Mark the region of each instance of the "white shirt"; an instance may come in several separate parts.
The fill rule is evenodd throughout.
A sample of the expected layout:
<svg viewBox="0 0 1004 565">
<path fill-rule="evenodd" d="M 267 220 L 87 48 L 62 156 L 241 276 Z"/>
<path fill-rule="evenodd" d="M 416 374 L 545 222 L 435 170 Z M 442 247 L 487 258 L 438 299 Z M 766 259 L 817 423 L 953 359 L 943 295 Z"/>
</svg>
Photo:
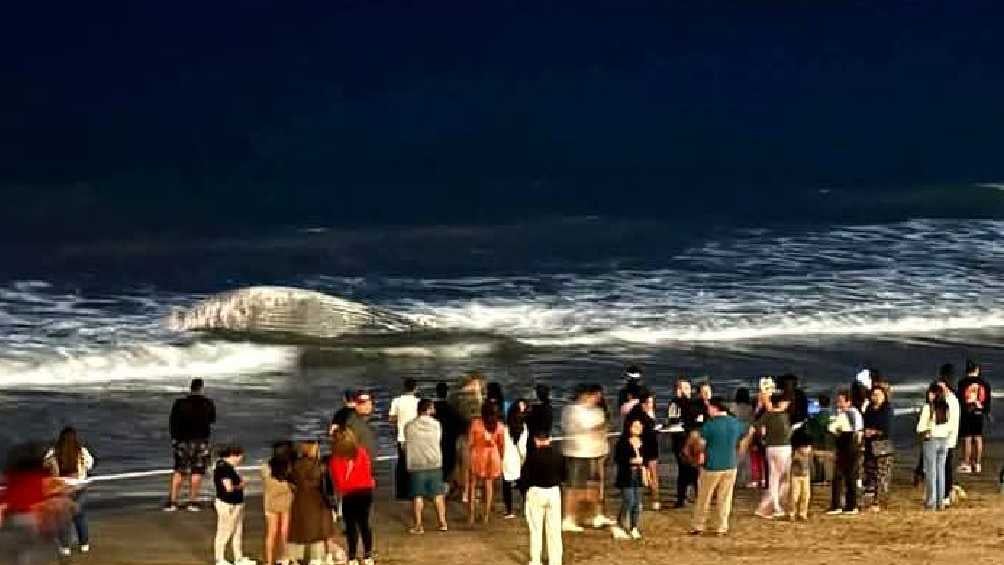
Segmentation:
<svg viewBox="0 0 1004 565">
<path fill-rule="evenodd" d="M 951 434 L 951 407 L 949 407 L 949 418 L 944 424 L 937 424 L 933 412 L 929 403 L 924 403 L 916 430 L 919 433 L 929 433 L 931 438 L 949 438 Z"/>
<path fill-rule="evenodd" d="M 609 450 L 606 437 L 606 424 L 603 412 L 600 408 L 576 403 L 565 407 L 562 413 L 562 428 L 567 437 L 563 443 L 563 453 L 566 457 L 579 458 L 596 458 L 606 455 Z"/>
<path fill-rule="evenodd" d="M 514 481 L 520 479 L 521 468 L 526 456 L 526 450 L 528 435 L 526 424 L 518 431 L 519 435 L 514 443 L 508 427 L 505 428 L 504 437 L 504 451 L 502 461 L 503 478 L 507 481 Z"/>
<path fill-rule="evenodd" d="M 402 443 L 406 442 L 405 431 L 405 426 L 417 417 L 417 407 L 419 400 L 413 393 L 406 393 L 393 399 L 389 411 L 389 417 L 395 418 L 397 430 L 397 442 Z"/>
<path fill-rule="evenodd" d="M 61 477 L 66 483 L 72 486 L 82 485 L 87 483 L 88 472 L 93 468 L 95 460 L 86 447 L 81 446 L 77 469 L 73 475 L 68 475 Z M 55 452 L 54 448 L 50 448 L 46 453 L 44 457 L 45 463 L 55 475 L 59 476 L 61 472 L 55 456 Z"/>
<path fill-rule="evenodd" d="M 949 449 L 953 449 L 957 447 L 959 433 L 959 429 L 961 417 L 961 410 L 960 403 L 956 395 L 950 391 L 947 391 L 946 400 L 949 406 L 948 419 L 949 433 L 947 437 L 947 445 Z"/>
</svg>

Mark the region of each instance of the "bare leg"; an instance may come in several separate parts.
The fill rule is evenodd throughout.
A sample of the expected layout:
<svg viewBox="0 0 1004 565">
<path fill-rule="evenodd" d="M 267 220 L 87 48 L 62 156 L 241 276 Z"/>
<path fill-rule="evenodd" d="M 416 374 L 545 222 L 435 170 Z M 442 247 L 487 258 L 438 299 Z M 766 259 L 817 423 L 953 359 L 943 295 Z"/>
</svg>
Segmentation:
<svg viewBox="0 0 1004 565">
<path fill-rule="evenodd" d="M 422 497 L 416 496 L 413 500 L 414 526 L 417 529 L 421 529 L 423 525 L 423 515 L 424 502 Z"/>
<path fill-rule="evenodd" d="M 968 465 L 972 465 L 974 462 L 972 455 L 973 439 L 975 438 L 969 437 L 964 437 L 963 440 L 964 451 L 963 460 L 963 464 Z"/>
<path fill-rule="evenodd" d="M 171 477 L 169 496 L 169 502 L 172 504 L 177 504 L 180 491 L 184 476 L 178 472 L 174 472 Z"/>
<path fill-rule="evenodd" d="M 468 483 L 469 491 L 469 507 L 468 524 L 473 525 L 475 521 L 477 486 L 476 481 L 469 477 Z"/>
<path fill-rule="evenodd" d="M 279 527 L 277 549 L 277 555 L 279 559 L 284 560 L 288 558 L 288 541 L 291 517 L 290 512 L 287 512 L 279 514 Z"/>
<path fill-rule="evenodd" d="M 191 475 L 190 490 L 190 497 L 189 499 L 190 503 L 197 503 L 199 498 L 199 494 L 200 492 L 203 475 L 194 473 Z"/>
<path fill-rule="evenodd" d="M 972 438 L 974 442 L 975 460 L 975 464 L 981 464 L 983 452 L 983 437 L 977 436 Z"/>
<path fill-rule="evenodd" d="M 486 524 L 489 522 L 493 504 L 494 479 L 487 478 L 484 480 L 485 490 L 485 503 L 483 520 Z"/>
<path fill-rule="evenodd" d="M 279 534 L 279 515 L 271 512 L 265 512 L 266 520 L 265 555 L 265 563 L 270 564 L 274 564 L 276 560 L 275 557 L 276 553 L 275 551 Z"/>
<path fill-rule="evenodd" d="M 445 495 L 437 495 L 434 500 L 440 527 L 442 528 L 447 527 Z"/>
</svg>

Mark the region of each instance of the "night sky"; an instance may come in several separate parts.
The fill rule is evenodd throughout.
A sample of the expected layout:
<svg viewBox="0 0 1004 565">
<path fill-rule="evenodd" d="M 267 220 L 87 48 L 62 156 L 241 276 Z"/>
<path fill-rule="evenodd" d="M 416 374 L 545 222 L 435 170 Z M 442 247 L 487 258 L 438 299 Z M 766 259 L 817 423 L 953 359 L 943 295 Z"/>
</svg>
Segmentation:
<svg viewBox="0 0 1004 565">
<path fill-rule="evenodd" d="M 97 238 L 166 231 L 198 232 L 282 226 L 509 222 L 539 217 L 595 214 L 663 218 L 699 215 L 728 218 L 753 209 L 781 216 L 812 209 L 805 195 L 828 189 L 863 195 L 878 188 L 901 195 L 932 187 L 1004 180 L 1004 36 L 1000 27 L 1004 10 L 992 2 L 780 2 L 392 2 L 335 0 L 330 2 L 48 3 L 7 14 L 0 39 L 5 61 L 0 68 L 0 190 L 5 195 L 0 230 L 9 238 Z M 935 214 L 940 204 L 927 204 L 916 213 Z"/>
</svg>

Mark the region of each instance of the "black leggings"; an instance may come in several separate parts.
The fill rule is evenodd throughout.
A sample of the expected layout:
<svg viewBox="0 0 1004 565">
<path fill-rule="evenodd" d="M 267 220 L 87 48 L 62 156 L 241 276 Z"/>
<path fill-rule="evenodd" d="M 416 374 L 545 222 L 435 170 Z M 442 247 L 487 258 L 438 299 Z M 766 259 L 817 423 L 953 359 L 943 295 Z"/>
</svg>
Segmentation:
<svg viewBox="0 0 1004 565">
<path fill-rule="evenodd" d="M 372 532 L 369 521 L 373 500 L 373 491 L 352 492 L 342 497 L 342 515 L 345 525 L 348 559 L 357 559 L 357 547 L 358 539 L 361 535 L 366 557 L 370 557 L 372 553 Z"/>
<path fill-rule="evenodd" d="M 513 494 L 515 490 L 517 490 L 517 481 L 507 481 L 503 480 L 502 484 L 503 498 L 507 515 L 513 515 Z"/>
</svg>

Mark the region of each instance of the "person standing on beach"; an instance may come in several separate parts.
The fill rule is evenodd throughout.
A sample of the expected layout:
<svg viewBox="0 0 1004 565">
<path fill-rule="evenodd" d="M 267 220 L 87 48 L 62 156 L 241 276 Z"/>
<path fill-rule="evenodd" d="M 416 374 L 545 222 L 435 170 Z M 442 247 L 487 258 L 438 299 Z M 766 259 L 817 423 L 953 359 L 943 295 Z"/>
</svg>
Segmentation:
<svg viewBox="0 0 1004 565">
<path fill-rule="evenodd" d="M 701 447 L 698 459 L 702 467 L 698 481 L 698 492 L 690 531 L 691 535 L 699 535 L 703 533 L 712 498 L 715 502 L 716 523 L 716 532 L 720 537 L 728 533 L 732 499 L 737 471 L 737 452 L 745 450 L 752 435 L 752 429 L 748 434 L 740 422 L 728 413 L 724 400 L 719 397 L 714 397 L 709 400 L 709 419 L 700 430 Z"/>
<path fill-rule="evenodd" d="M 287 553 L 291 509 L 293 501 L 293 488 L 290 482 L 294 461 L 293 443 L 289 441 L 281 441 L 274 444 L 272 457 L 262 465 L 260 472 L 262 483 L 262 504 L 266 520 L 265 543 L 265 564 L 272 565 L 276 563 L 288 564 Z"/>
<path fill-rule="evenodd" d="M 447 531 L 446 511 L 442 467 L 443 460 L 441 446 L 442 429 L 440 423 L 433 417 L 435 408 L 432 400 L 422 399 L 417 406 L 418 416 L 405 426 L 405 436 L 408 447 L 406 451 L 406 461 L 411 483 L 410 493 L 413 498 L 414 526 L 408 532 L 415 534 L 424 534 L 423 517 L 423 498 L 429 498 L 433 500 L 436 509 L 440 531 Z"/>
<path fill-rule="evenodd" d="M 591 525 L 596 528 L 611 526 L 616 522 L 601 514 L 600 489 L 597 483 L 602 477 L 599 467 L 609 450 L 606 437 L 606 420 L 600 404 L 600 394 L 595 391 L 595 387 L 585 386 L 579 388 L 574 402 L 563 409 L 562 416 L 562 427 L 566 434 L 566 438 L 563 444 L 563 452 L 567 460 L 567 487 L 565 495 L 565 518 L 562 525 L 562 530 L 570 532 L 582 532 L 583 528 L 578 524 L 579 506 L 586 505 L 592 513 Z"/>
<path fill-rule="evenodd" d="M 859 472 L 858 462 L 864 425 L 862 415 L 852 404 L 850 392 L 845 389 L 837 393 L 836 402 L 837 414 L 830 424 L 829 430 L 836 438 L 834 476 L 831 485 L 831 501 L 828 515 L 847 515 L 852 516 L 858 514 L 857 495 Z M 844 501 L 841 506 L 841 495 Z"/>
<path fill-rule="evenodd" d="M 371 460 L 375 460 L 377 455 L 376 448 L 376 437 L 369 421 L 373 413 L 374 406 L 372 395 L 367 391 L 356 391 L 354 398 L 354 410 L 348 413 L 344 428 L 352 431 L 358 443 L 364 448 L 368 450 Z"/>
<path fill-rule="evenodd" d="M 792 453 L 791 439 L 792 435 L 788 411 L 789 405 L 782 393 L 776 393 L 765 400 L 768 410 L 754 422 L 754 427 L 758 429 L 765 442 L 768 467 L 768 489 L 764 492 L 760 505 L 754 514 L 767 519 L 781 518 L 787 515 L 782 505 L 782 496 L 789 491 L 790 469 Z"/>
<path fill-rule="evenodd" d="M 290 515 L 289 542 L 304 547 L 304 560 L 309 549 L 310 558 L 309 565 L 321 565 L 327 553 L 325 544 L 335 531 L 334 521 L 331 510 L 325 498 L 322 487 L 323 475 L 327 470 L 321 461 L 319 442 L 312 440 L 308 440 L 297 443 L 298 458 L 293 465 L 290 481 L 293 486 L 293 497 Z M 338 433 L 352 433 L 341 428 Z M 346 515 L 349 511 L 343 510 Z"/>
<path fill-rule="evenodd" d="M 969 473 L 980 474 L 982 470 L 982 465 L 984 422 L 990 418 L 992 397 L 990 385 L 982 378 L 980 365 L 970 359 L 966 361 L 966 377 L 960 381 L 958 388 L 961 397 L 962 409 L 960 424 L 960 435 L 963 440 L 964 452 L 963 462 L 958 467 L 959 473 Z"/>
<path fill-rule="evenodd" d="M 659 432 L 660 426 L 655 419 L 655 395 L 643 388 L 638 391 L 639 403 L 629 411 L 624 420 L 639 420 L 643 426 L 643 451 L 644 465 L 647 471 L 646 475 L 647 479 L 644 486 L 650 493 L 652 511 L 658 511 L 661 507 L 659 496 L 660 492 L 659 485 Z"/>
<path fill-rule="evenodd" d="M 514 491 L 518 490 L 517 485 L 522 465 L 526 458 L 528 438 L 527 427 L 525 421 L 528 408 L 528 403 L 523 399 L 517 399 L 511 405 L 506 418 L 505 437 L 505 446 L 502 461 L 503 483 L 503 498 L 506 512 L 505 519 L 512 519 L 516 517 L 513 507 Z"/>
<path fill-rule="evenodd" d="M 950 506 L 952 494 L 957 490 L 954 481 L 954 457 L 958 442 L 961 418 L 961 406 L 958 398 L 955 393 L 953 375 L 948 371 L 942 371 L 937 381 L 944 393 L 945 399 L 949 406 L 949 435 L 947 439 L 947 451 L 945 463 L 945 475 L 944 506 Z"/>
<path fill-rule="evenodd" d="M 639 400 L 643 388 L 642 381 L 642 373 L 640 368 L 634 365 L 625 368 L 624 377 L 624 384 L 618 393 L 618 408 L 622 415 L 626 414 L 631 408 L 625 409 L 625 405 L 633 400 Z"/>
<path fill-rule="evenodd" d="M 691 433 L 698 429 L 703 419 L 703 402 L 692 397 L 691 382 L 681 377 L 675 384 L 675 396 L 670 402 L 668 409 L 668 422 L 671 433 L 672 447 L 677 464 L 676 501 L 674 508 L 681 508 L 685 506 L 688 488 L 693 485 L 696 491 L 698 472 L 697 468 L 685 456 L 684 448 Z"/>
<path fill-rule="evenodd" d="M 441 430 L 441 450 L 443 466 L 442 467 L 443 481 L 453 491 L 457 485 L 451 481 L 456 461 L 456 443 L 460 428 L 459 419 L 453 407 L 448 400 L 449 389 L 446 382 L 439 382 L 436 386 L 436 399 L 434 403 L 434 416 L 440 424 Z"/>
<path fill-rule="evenodd" d="M 406 446 L 405 427 L 418 416 L 417 406 L 419 401 L 416 395 L 417 384 L 414 378 L 405 378 L 404 383 L 404 393 L 392 400 L 388 414 L 389 421 L 396 426 L 397 436 L 396 440 L 397 450 L 397 459 L 395 467 L 395 495 L 398 500 L 409 500 L 409 482 L 406 455 Z"/>
<path fill-rule="evenodd" d="M 225 549 L 228 542 L 232 545 L 232 550 L 234 557 L 233 565 L 255 565 L 255 561 L 244 556 L 242 545 L 244 522 L 244 483 L 237 469 L 243 457 L 243 449 L 237 446 L 230 446 L 222 449 L 213 474 L 213 480 L 216 492 L 215 507 L 217 514 L 217 524 L 214 547 L 216 565 L 231 565 L 225 558 Z"/>
<path fill-rule="evenodd" d="M 368 450 L 358 443 L 354 433 L 350 430 L 337 430 L 332 437 L 332 454 L 329 460 L 329 470 L 336 489 L 342 498 L 344 526 L 347 544 L 349 563 L 355 565 L 373 565 L 373 537 L 370 519 L 373 503 L 373 495 L 376 485 L 372 469 L 372 462 Z M 358 560 L 358 543 L 361 538 L 365 557 L 362 561 Z"/>
<path fill-rule="evenodd" d="M 647 476 L 648 472 L 643 455 L 645 449 L 644 424 L 635 410 L 625 420 L 623 432 L 615 447 L 614 461 L 617 469 L 615 486 L 621 490 L 621 507 L 618 517 L 618 524 L 612 528 L 613 539 L 641 539 L 639 524 L 642 504 L 640 496 L 641 490 L 648 482 Z"/>
<path fill-rule="evenodd" d="M 562 533 L 561 485 L 566 481 L 566 459 L 552 446 L 549 433 L 539 429 L 533 440 L 536 445 L 535 449 L 528 453 L 520 473 L 520 485 L 526 493 L 525 506 L 525 514 L 530 534 L 530 558 L 529 565 L 541 565 L 544 541 L 546 537 L 549 565 L 561 565 L 563 552 Z"/>
<path fill-rule="evenodd" d="M 346 423 L 349 417 L 355 410 L 355 396 L 357 391 L 350 389 L 346 389 L 343 394 L 343 406 L 334 412 L 329 430 L 329 435 L 334 432 L 335 428 Z"/>
<path fill-rule="evenodd" d="M 470 426 L 468 443 L 470 451 L 470 490 L 468 524 L 475 523 L 477 504 L 477 488 L 480 484 L 484 490 L 484 512 L 481 519 L 485 524 L 489 523 L 492 508 L 495 482 L 502 474 L 502 459 L 506 441 L 505 425 L 500 422 L 497 404 L 487 399 L 482 406 L 481 417 L 473 419 Z"/>
<path fill-rule="evenodd" d="M 551 400 L 551 390 L 549 386 L 545 384 L 537 384 L 535 388 L 535 394 L 537 401 L 530 407 L 526 421 L 528 432 L 531 438 L 536 437 L 540 433 L 545 433 L 550 438 L 553 427 L 554 415 Z M 530 441 L 527 445 L 527 453 L 531 452 L 536 446 L 536 442 Z"/>
<path fill-rule="evenodd" d="M 454 478 L 462 492 L 462 503 L 468 503 L 471 495 L 470 460 L 470 449 L 468 432 L 472 421 L 480 417 L 482 404 L 485 400 L 484 395 L 484 379 L 477 371 L 461 377 L 459 388 L 453 392 L 450 401 L 458 418 L 459 427 L 456 445 L 457 458 L 455 468 Z"/>
<path fill-rule="evenodd" d="M 894 454 L 891 437 L 893 411 L 888 399 L 888 389 L 882 386 L 873 386 L 870 400 L 863 415 L 864 423 L 864 469 L 866 494 L 871 494 L 869 509 L 874 512 L 880 511 L 883 503 L 887 500 L 893 469 L 893 460 Z"/>
<path fill-rule="evenodd" d="M 204 385 L 203 379 L 197 378 L 191 382 L 189 395 L 174 402 L 169 419 L 169 426 L 174 456 L 174 471 L 171 478 L 169 499 L 164 511 L 172 512 L 178 510 L 178 500 L 182 483 L 185 475 L 190 475 L 190 484 L 188 510 L 196 512 L 200 510 L 198 499 L 202 480 L 209 464 L 211 427 L 216 422 L 216 411 L 214 403 L 203 395 Z"/>
<path fill-rule="evenodd" d="M 951 434 L 951 408 L 944 391 L 939 383 L 933 383 L 928 390 L 925 404 L 922 409 L 916 430 L 923 440 L 923 447 L 925 487 L 925 508 L 929 510 L 943 510 L 945 506 L 944 502 L 948 497 L 948 491 L 945 484 L 945 461 L 948 450 L 948 441 Z"/>
<path fill-rule="evenodd" d="M 87 518 L 84 508 L 88 472 L 93 468 L 95 460 L 91 453 L 80 441 L 76 430 L 72 427 L 65 427 L 60 433 L 55 446 L 46 453 L 45 462 L 53 475 L 60 478 L 67 486 L 75 506 L 72 518 L 72 525 L 76 532 L 80 553 L 88 553 L 90 549 Z M 60 556 L 67 557 L 71 555 L 71 524 L 67 523 L 59 533 Z"/>
</svg>

